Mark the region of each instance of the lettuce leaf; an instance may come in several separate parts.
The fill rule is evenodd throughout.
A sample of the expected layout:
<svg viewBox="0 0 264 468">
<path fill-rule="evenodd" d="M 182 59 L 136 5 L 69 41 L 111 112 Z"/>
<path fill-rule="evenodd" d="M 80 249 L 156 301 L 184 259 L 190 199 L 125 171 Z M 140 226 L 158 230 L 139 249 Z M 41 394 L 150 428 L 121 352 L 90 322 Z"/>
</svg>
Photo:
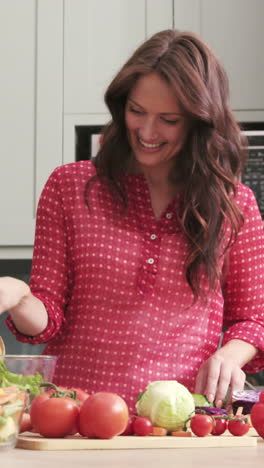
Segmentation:
<svg viewBox="0 0 264 468">
<path fill-rule="evenodd" d="M 36 396 L 36 395 L 40 394 L 40 389 L 39 384 L 43 383 L 43 379 L 40 373 L 37 372 L 33 375 L 27 375 L 17 374 L 10 372 L 7 368 L 5 363 L 0 359 L 0 388 L 12 386 L 16 386 L 19 390 L 26 391 Z"/>
</svg>

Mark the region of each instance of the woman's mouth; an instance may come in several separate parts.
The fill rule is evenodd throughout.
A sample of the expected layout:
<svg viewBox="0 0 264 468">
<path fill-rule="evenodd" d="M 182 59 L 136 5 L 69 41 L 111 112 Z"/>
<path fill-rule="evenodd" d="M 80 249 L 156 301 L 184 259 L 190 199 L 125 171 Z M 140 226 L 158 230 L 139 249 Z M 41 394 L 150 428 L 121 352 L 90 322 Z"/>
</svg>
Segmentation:
<svg viewBox="0 0 264 468">
<path fill-rule="evenodd" d="M 143 140 L 142 138 L 138 137 L 138 141 L 141 147 L 145 149 L 146 150 L 154 151 L 159 149 L 166 143 L 150 143 Z"/>
</svg>

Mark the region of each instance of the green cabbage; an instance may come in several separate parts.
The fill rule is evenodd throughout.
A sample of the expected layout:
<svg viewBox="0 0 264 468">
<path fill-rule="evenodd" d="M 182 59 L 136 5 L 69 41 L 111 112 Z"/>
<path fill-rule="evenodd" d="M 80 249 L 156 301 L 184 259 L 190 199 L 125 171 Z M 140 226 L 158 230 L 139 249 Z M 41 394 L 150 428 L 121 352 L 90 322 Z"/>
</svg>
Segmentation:
<svg viewBox="0 0 264 468">
<path fill-rule="evenodd" d="M 151 383 L 146 387 L 146 391 L 141 394 L 136 404 L 137 414 L 140 416 L 148 417 L 151 421 L 153 425 L 166 428 L 169 432 L 181 430 L 185 429 L 186 423 L 195 410 L 195 406 L 193 396 L 185 386 L 175 381 L 156 381 Z"/>
</svg>

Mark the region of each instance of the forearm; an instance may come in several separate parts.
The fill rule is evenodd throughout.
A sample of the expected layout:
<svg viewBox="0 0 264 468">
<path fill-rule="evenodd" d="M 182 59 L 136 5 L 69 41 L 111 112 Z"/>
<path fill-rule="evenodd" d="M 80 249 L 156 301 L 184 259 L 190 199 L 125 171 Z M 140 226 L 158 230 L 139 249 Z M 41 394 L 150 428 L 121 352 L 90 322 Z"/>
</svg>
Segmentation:
<svg viewBox="0 0 264 468">
<path fill-rule="evenodd" d="M 33 296 L 30 291 L 27 295 L 22 298 L 18 305 L 10 309 L 9 308 L 9 313 L 15 326 L 20 333 L 31 336 L 35 336 L 39 334 L 44 331 L 47 326 L 48 322 L 48 315 L 46 309 L 44 305 L 38 298 Z"/>
<path fill-rule="evenodd" d="M 254 358 L 258 351 L 256 347 L 249 343 L 245 341 L 237 339 L 232 339 L 226 343 L 223 347 L 218 350 L 218 354 L 225 359 L 231 359 L 236 362 L 237 365 L 241 368 L 245 366 L 250 360 Z"/>
</svg>

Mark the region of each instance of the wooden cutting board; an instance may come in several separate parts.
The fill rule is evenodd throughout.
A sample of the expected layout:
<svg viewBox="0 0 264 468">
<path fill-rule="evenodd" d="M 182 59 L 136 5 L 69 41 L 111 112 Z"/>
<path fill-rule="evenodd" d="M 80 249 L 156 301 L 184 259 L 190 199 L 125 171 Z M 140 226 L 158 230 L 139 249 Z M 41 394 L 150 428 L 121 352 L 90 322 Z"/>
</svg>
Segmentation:
<svg viewBox="0 0 264 468">
<path fill-rule="evenodd" d="M 16 447 L 19 448 L 33 450 L 84 450 L 141 449 L 184 448 L 241 447 L 254 447 L 259 442 L 264 440 L 258 437 L 254 430 L 251 430 L 249 435 L 238 437 L 233 436 L 228 434 L 220 436 L 208 436 L 203 438 L 194 436 L 190 437 L 179 437 L 167 436 L 163 437 L 151 436 L 142 437 L 136 436 L 118 436 L 111 439 L 88 439 L 78 436 L 69 436 L 61 439 L 53 438 L 45 438 L 36 434 L 28 433 L 19 435 Z"/>
</svg>

